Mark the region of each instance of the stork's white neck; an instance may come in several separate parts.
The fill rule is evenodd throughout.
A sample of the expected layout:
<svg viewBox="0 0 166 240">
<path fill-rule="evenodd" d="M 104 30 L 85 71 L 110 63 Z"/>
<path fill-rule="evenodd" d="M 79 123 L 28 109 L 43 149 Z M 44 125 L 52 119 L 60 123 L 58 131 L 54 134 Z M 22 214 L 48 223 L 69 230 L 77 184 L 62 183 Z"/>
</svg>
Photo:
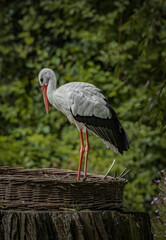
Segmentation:
<svg viewBox="0 0 166 240">
<path fill-rule="evenodd" d="M 49 79 L 47 90 L 47 96 L 50 103 L 52 104 L 52 100 L 53 94 L 56 90 L 56 85 L 57 81 L 56 80 L 56 76 L 53 76 L 53 77 Z"/>
</svg>

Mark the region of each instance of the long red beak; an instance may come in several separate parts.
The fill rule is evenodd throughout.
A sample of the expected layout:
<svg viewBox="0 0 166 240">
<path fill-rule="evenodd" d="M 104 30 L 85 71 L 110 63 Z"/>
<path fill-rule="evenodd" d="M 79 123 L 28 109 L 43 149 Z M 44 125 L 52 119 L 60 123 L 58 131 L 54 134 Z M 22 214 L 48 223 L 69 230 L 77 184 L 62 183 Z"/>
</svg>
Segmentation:
<svg viewBox="0 0 166 240">
<path fill-rule="evenodd" d="M 49 103 L 47 95 L 47 85 L 43 85 L 42 88 L 42 90 L 44 101 L 47 114 L 49 113 Z"/>
</svg>

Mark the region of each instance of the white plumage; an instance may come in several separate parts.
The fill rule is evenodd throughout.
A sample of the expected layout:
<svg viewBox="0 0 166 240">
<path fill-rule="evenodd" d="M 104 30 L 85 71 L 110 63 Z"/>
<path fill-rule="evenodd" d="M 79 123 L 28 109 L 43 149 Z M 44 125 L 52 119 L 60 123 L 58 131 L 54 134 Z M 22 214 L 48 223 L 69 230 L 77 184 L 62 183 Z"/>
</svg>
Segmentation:
<svg viewBox="0 0 166 240">
<path fill-rule="evenodd" d="M 42 87 L 43 91 L 43 95 L 47 112 L 48 112 L 48 101 L 58 110 L 65 114 L 71 123 L 75 124 L 80 132 L 81 140 L 81 150 L 86 152 L 85 165 L 87 164 L 88 152 L 86 148 L 82 144 L 83 139 L 81 135 L 82 130 L 86 135 L 86 141 L 89 151 L 88 134 L 87 136 L 89 130 L 91 132 L 102 139 L 105 144 L 116 152 L 121 152 L 129 150 L 129 143 L 128 138 L 114 111 L 105 99 L 105 98 L 98 88 L 91 84 L 83 82 L 74 82 L 63 85 L 56 89 L 56 77 L 54 72 L 51 69 L 45 68 L 40 71 L 39 76 L 39 82 Z M 84 169 L 84 175 L 86 178 L 86 169 Z M 81 156 L 80 161 L 82 162 Z M 79 173 L 78 174 L 78 180 L 79 178 Z"/>
</svg>

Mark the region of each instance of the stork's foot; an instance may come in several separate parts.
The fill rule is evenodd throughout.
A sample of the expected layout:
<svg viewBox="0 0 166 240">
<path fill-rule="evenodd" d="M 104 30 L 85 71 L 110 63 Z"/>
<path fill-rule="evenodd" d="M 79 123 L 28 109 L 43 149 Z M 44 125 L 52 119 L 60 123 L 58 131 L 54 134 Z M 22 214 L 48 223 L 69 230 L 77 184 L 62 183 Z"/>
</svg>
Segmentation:
<svg viewBox="0 0 166 240">
<path fill-rule="evenodd" d="M 82 181 L 86 181 L 87 178 L 84 176 L 82 180 Z"/>
</svg>

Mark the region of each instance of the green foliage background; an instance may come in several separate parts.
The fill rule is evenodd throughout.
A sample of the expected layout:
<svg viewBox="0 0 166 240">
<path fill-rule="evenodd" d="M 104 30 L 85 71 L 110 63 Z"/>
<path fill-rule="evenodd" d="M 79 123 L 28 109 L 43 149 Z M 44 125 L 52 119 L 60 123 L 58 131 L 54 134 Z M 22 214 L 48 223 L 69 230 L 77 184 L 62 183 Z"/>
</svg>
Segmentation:
<svg viewBox="0 0 166 240">
<path fill-rule="evenodd" d="M 156 177 L 157 171 L 165 167 L 166 143 L 166 106 L 165 102 L 166 90 L 166 1 L 162 0 L 135 1 L 131 0 L 104 1 L 94 0 L 72 0 L 12 1 L 7 2 L 2 0 L 0 4 L 0 116 L 0 165 L 7 165 L 15 167 L 22 166 L 26 168 L 52 167 L 77 169 L 79 156 L 79 134 L 75 126 L 70 126 L 65 116 L 50 106 L 50 114 L 46 115 L 40 87 L 37 79 L 38 73 L 43 67 L 52 68 L 56 73 L 59 85 L 73 81 L 84 81 L 92 83 L 101 88 L 118 115 L 129 136 L 132 148 L 122 156 L 115 154 L 104 146 L 100 139 L 90 135 L 90 149 L 88 168 L 89 172 L 104 174 L 115 157 L 116 161 L 115 171 L 120 172 L 126 167 L 133 170 L 128 177 L 129 182 L 125 190 L 127 207 L 137 210 L 147 210 L 151 207 L 149 203 L 155 190 L 152 180 Z"/>
</svg>

